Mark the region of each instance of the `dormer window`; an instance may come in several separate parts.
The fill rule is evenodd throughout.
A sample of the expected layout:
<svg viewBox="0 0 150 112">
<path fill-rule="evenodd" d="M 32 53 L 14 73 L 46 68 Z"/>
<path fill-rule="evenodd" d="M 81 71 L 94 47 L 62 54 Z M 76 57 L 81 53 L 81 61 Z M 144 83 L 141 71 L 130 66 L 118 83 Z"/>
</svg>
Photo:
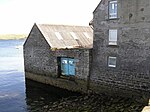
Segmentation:
<svg viewBox="0 0 150 112">
<path fill-rule="evenodd" d="M 115 1 L 110 1 L 109 4 L 109 19 L 112 19 L 117 18 L 117 0 L 113 0 Z"/>
</svg>

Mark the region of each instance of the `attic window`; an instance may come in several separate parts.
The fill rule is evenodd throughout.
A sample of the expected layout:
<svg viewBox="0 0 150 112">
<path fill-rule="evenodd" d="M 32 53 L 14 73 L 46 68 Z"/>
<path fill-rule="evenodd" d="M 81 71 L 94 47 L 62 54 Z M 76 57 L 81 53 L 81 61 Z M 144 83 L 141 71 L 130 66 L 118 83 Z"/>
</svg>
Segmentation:
<svg viewBox="0 0 150 112">
<path fill-rule="evenodd" d="M 90 37 L 87 32 L 82 33 L 89 39 L 90 39 Z"/>
<path fill-rule="evenodd" d="M 109 4 L 109 19 L 112 19 L 117 18 L 117 0 L 113 0 L 115 1 L 110 1 Z"/>
<path fill-rule="evenodd" d="M 60 33 L 59 32 L 55 32 L 56 37 L 60 40 L 64 40 L 63 39 Z"/>
<path fill-rule="evenodd" d="M 75 33 L 74 32 L 70 32 L 71 35 L 75 40 L 78 39 Z"/>
</svg>

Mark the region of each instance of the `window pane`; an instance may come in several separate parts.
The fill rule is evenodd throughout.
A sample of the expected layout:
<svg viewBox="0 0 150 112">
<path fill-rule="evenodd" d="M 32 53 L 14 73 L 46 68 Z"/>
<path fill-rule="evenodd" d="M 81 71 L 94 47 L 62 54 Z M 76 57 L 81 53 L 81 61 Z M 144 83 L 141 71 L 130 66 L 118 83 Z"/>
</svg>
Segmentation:
<svg viewBox="0 0 150 112">
<path fill-rule="evenodd" d="M 114 6 L 114 13 L 118 14 L 117 13 L 117 3 L 115 3 Z"/>
<path fill-rule="evenodd" d="M 67 64 L 67 60 L 62 60 L 62 64 Z"/>
<path fill-rule="evenodd" d="M 117 30 L 109 30 L 109 45 L 117 45 Z"/>
<path fill-rule="evenodd" d="M 112 41 L 117 41 L 117 30 L 109 30 L 109 40 Z"/>
<path fill-rule="evenodd" d="M 116 67 L 116 57 L 109 57 L 108 62 L 108 66 L 111 67 Z"/>
<path fill-rule="evenodd" d="M 115 4 L 111 4 L 111 9 L 114 10 L 115 8 Z"/>
<path fill-rule="evenodd" d="M 110 1 L 109 4 L 109 18 L 117 18 L 117 1 Z"/>
</svg>

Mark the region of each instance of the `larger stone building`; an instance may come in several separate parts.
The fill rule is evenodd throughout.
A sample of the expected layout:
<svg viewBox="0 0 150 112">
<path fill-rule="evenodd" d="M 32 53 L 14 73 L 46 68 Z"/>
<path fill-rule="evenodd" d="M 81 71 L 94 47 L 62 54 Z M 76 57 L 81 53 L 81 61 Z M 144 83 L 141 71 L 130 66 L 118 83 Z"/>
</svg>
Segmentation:
<svg viewBox="0 0 150 112">
<path fill-rule="evenodd" d="M 101 1 L 93 13 L 93 23 L 92 21 L 94 32 L 93 53 L 93 57 L 91 75 L 91 82 L 90 86 L 92 91 L 99 92 L 103 90 L 106 91 L 130 91 L 135 90 L 146 91 L 150 92 L 150 1 L 148 0 L 101 0 Z"/>
</svg>

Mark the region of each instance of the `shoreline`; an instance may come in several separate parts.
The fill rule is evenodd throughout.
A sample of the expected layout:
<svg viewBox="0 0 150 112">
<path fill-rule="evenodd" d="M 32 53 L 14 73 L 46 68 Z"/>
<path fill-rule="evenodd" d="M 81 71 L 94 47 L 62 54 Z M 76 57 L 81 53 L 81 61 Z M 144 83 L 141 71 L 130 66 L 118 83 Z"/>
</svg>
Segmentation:
<svg viewBox="0 0 150 112">
<path fill-rule="evenodd" d="M 88 95 L 84 95 L 66 98 L 64 98 L 59 101 L 54 102 L 50 102 L 50 103 L 44 106 L 42 110 L 48 112 L 82 112 L 141 112 L 144 107 L 147 104 L 145 103 L 141 103 L 137 101 L 138 99 L 127 98 L 121 97 L 109 96 L 105 94 L 90 94 Z"/>
<path fill-rule="evenodd" d="M 22 40 L 27 38 L 27 34 L 0 34 L 0 40 Z"/>
<path fill-rule="evenodd" d="M 10 38 L 6 39 L 1 39 L 0 37 L 0 41 L 4 41 L 11 40 L 25 40 L 26 38 L 27 37 L 23 38 L 16 38 L 18 39 L 14 38 L 8 39 Z"/>
</svg>

